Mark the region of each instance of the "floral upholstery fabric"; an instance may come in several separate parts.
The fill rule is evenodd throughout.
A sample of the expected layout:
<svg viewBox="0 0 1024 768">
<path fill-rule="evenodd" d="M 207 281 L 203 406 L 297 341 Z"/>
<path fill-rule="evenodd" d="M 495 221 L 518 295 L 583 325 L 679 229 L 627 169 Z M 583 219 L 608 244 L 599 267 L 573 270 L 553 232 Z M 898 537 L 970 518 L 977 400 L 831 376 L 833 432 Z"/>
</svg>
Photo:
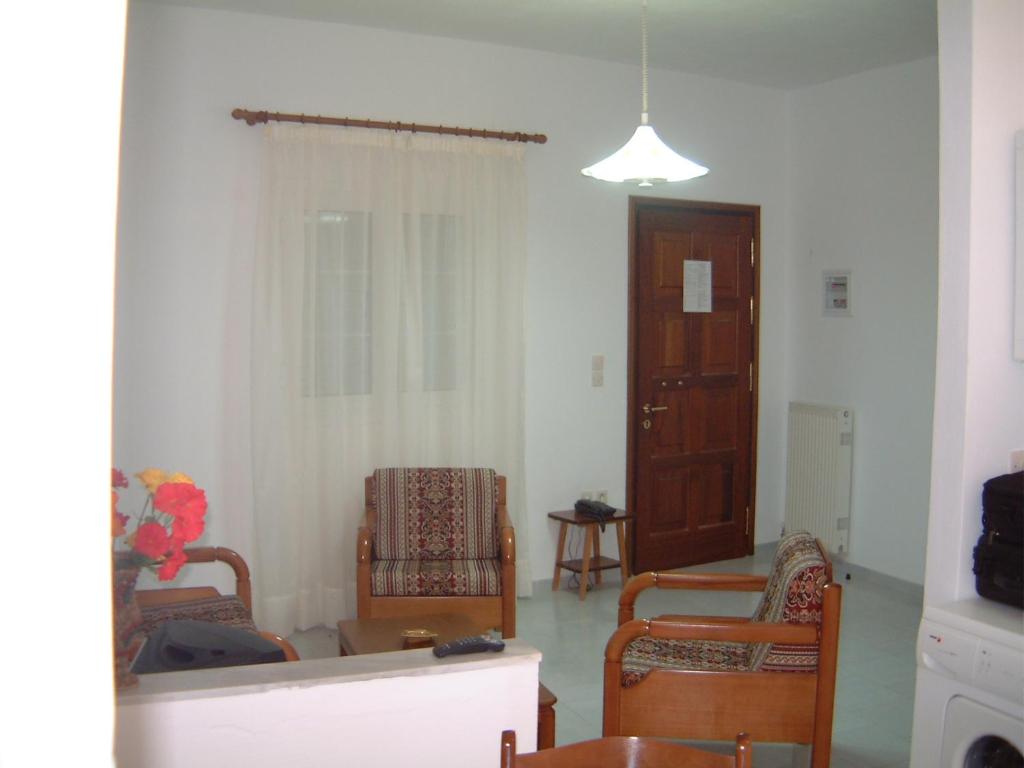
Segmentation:
<svg viewBox="0 0 1024 768">
<path fill-rule="evenodd" d="M 381 560 L 373 562 L 371 570 L 371 594 L 378 596 L 415 596 L 419 597 L 440 596 L 496 596 L 501 594 L 501 571 L 498 560 L 468 559 L 464 560 Z"/>
<path fill-rule="evenodd" d="M 622 661 L 622 686 L 627 688 L 641 681 L 652 668 L 703 671 L 747 671 L 750 667 L 751 645 L 743 643 L 658 639 L 645 636 L 632 641 L 625 650 Z"/>
<path fill-rule="evenodd" d="M 822 619 L 823 599 L 823 588 L 828 578 L 827 566 L 813 536 L 802 530 L 787 535 L 780 541 L 766 587 L 751 621 L 762 622 L 820 625 Z M 815 671 L 817 667 L 817 648 L 810 646 L 762 643 L 756 645 L 752 655 L 752 668 L 765 671 Z"/>
<path fill-rule="evenodd" d="M 374 543 L 377 558 L 386 561 L 422 561 L 495 559 L 499 551 L 499 534 L 497 516 L 497 483 L 495 470 L 476 468 L 389 468 L 375 470 L 373 477 L 373 501 L 378 513 Z"/>
<path fill-rule="evenodd" d="M 234 595 L 202 599 L 167 605 L 147 607 L 141 609 L 143 623 L 142 630 L 147 637 L 164 622 L 171 620 L 192 620 L 212 622 L 254 632 L 258 632 L 250 613 L 241 600 Z"/>
<path fill-rule="evenodd" d="M 704 671 L 751 671 L 812 672 L 817 670 L 817 647 L 774 643 L 745 644 L 710 641 L 682 641 L 641 637 L 628 644 L 622 657 L 622 686 L 629 687 L 641 681 L 652 668 Z M 820 624 L 822 618 L 823 588 L 828 578 L 827 565 L 814 539 L 808 532 L 798 531 L 787 535 L 780 541 L 762 598 L 752 618 L 754 622 Z"/>
</svg>

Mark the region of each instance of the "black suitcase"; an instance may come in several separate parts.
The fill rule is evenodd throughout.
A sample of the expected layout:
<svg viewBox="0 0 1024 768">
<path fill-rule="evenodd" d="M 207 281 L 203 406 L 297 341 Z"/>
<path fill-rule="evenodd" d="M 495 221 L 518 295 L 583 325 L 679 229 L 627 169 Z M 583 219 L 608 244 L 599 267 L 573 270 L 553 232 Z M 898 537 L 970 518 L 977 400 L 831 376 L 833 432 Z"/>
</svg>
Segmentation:
<svg viewBox="0 0 1024 768">
<path fill-rule="evenodd" d="M 973 571 L 976 577 L 976 589 L 979 595 L 995 601 L 1020 608 L 1024 608 L 1024 547 L 1020 544 L 1003 543 L 994 532 L 983 533 L 974 550 L 974 564 Z"/>
<path fill-rule="evenodd" d="M 994 533 L 999 541 L 1024 547 L 1024 471 L 992 478 L 984 484 L 982 496 L 983 518 L 983 528 L 986 533 Z"/>
</svg>

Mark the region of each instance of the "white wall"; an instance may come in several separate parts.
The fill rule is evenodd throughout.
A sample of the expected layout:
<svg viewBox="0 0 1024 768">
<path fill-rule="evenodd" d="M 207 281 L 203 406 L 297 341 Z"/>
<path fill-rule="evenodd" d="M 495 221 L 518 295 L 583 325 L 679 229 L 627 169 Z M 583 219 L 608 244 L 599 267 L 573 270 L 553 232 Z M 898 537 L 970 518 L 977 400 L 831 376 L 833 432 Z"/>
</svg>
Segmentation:
<svg viewBox="0 0 1024 768">
<path fill-rule="evenodd" d="M 837 80 L 791 93 L 792 222 L 791 309 L 787 334 L 791 348 L 786 376 L 791 399 L 853 407 L 854 413 L 854 460 L 849 561 L 910 581 L 922 583 L 928 506 L 934 368 L 938 235 L 938 91 L 937 60 L 930 58 Z M 851 271 L 851 317 L 823 317 L 822 272 L 827 269 Z"/>
<path fill-rule="evenodd" d="M 942 90 L 941 137 L 941 218 L 939 314 L 930 516 L 925 594 L 926 604 L 937 604 L 975 595 L 971 555 L 981 530 L 980 495 L 984 480 L 1008 471 L 1009 451 L 1024 446 L 1024 364 L 1012 360 L 1014 211 L 1014 132 L 1024 126 L 1024 9 L 1020 0 L 939 0 L 940 81 Z"/>
<path fill-rule="evenodd" d="M 539 652 L 522 643 L 511 640 L 503 653 L 456 657 L 439 661 L 427 650 L 140 676 L 140 686 L 119 693 L 117 712 L 117 763 L 120 768 L 221 768 L 232 765 L 310 767 L 337 766 L 418 766 L 425 768 L 498 765 L 501 730 L 515 729 L 519 752 L 535 751 L 537 730 Z"/>
<path fill-rule="evenodd" d="M 251 552 L 248 410 L 249 272 L 257 193 L 260 132 L 228 117 L 234 106 L 543 132 L 550 141 L 527 149 L 529 195 L 526 459 L 529 544 L 535 578 L 546 578 L 553 561 L 555 526 L 544 513 L 568 507 L 582 489 L 607 488 L 613 504 L 625 501 L 627 200 L 633 189 L 586 180 L 578 171 L 622 144 L 635 128 L 639 110 L 639 68 L 544 53 L 322 23 L 141 4 L 131 7 L 126 80 L 115 381 L 115 462 L 131 472 L 149 464 L 189 472 L 207 491 L 212 508 L 205 540 Z M 654 189 L 656 195 L 762 205 L 761 356 L 757 542 L 776 539 L 781 521 L 786 355 L 786 104 L 781 92 L 655 70 L 651 74 L 651 119 L 667 142 L 712 169 L 706 179 Z M 591 355 L 606 355 L 606 387 L 594 390 L 588 385 Z"/>
</svg>

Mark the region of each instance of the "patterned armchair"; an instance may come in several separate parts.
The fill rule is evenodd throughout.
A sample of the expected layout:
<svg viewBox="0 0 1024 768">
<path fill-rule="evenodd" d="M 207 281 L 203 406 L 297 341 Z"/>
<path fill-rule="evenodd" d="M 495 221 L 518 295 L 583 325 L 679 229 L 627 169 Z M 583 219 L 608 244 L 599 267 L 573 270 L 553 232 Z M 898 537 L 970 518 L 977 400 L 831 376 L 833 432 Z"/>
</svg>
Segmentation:
<svg viewBox="0 0 1024 768">
<path fill-rule="evenodd" d="M 515 635 L 515 534 L 507 515 L 505 479 L 490 469 L 442 468 L 379 468 L 366 481 L 366 518 L 357 538 L 357 608 L 359 618 L 455 613 L 471 617 L 482 630 L 499 628 L 505 638 Z"/>
<path fill-rule="evenodd" d="M 620 597 L 619 626 L 606 647 L 604 690 L 604 736 L 629 735 L 715 740 L 734 738 L 737 732 L 747 732 L 753 742 L 790 742 L 811 745 L 813 768 L 829 766 L 842 587 L 832 582 L 831 564 L 819 542 L 805 532 L 793 532 L 781 540 L 768 577 L 737 574 L 641 574 L 628 581 Z M 651 620 L 633 620 L 636 595 L 646 588 L 762 591 L 760 604 L 752 617 L 661 616 Z"/>
<path fill-rule="evenodd" d="M 278 635 L 258 629 L 253 620 L 250 573 L 247 564 L 237 552 L 223 547 L 192 547 L 184 550 L 188 563 L 205 563 L 222 562 L 231 568 L 235 577 L 235 595 L 221 595 L 215 587 L 176 587 L 135 591 L 135 597 L 141 612 L 143 632 L 147 637 L 163 623 L 170 620 L 191 620 L 212 622 L 252 632 L 278 645 L 284 653 L 287 661 L 299 660 L 298 654 L 291 643 Z"/>
</svg>

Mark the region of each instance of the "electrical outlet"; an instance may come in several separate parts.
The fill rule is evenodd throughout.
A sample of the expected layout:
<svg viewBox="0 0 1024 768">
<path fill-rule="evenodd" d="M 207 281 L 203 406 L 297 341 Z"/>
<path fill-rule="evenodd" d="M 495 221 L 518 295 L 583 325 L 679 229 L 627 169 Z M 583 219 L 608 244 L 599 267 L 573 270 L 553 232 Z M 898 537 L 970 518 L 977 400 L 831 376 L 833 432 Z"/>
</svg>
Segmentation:
<svg viewBox="0 0 1024 768">
<path fill-rule="evenodd" d="M 593 500 L 593 491 L 581 491 L 579 498 L 585 500 Z"/>
<path fill-rule="evenodd" d="M 608 494 L 606 490 L 598 490 L 595 495 L 595 499 L 600 502 L 607 503 Z"/>
<path fill-rule="evenodd" d="M 1015 450 L 1010 452 L 1010 471 L 1013 472 L 1024 471 L 1024 449 Z"/>
</svg>

